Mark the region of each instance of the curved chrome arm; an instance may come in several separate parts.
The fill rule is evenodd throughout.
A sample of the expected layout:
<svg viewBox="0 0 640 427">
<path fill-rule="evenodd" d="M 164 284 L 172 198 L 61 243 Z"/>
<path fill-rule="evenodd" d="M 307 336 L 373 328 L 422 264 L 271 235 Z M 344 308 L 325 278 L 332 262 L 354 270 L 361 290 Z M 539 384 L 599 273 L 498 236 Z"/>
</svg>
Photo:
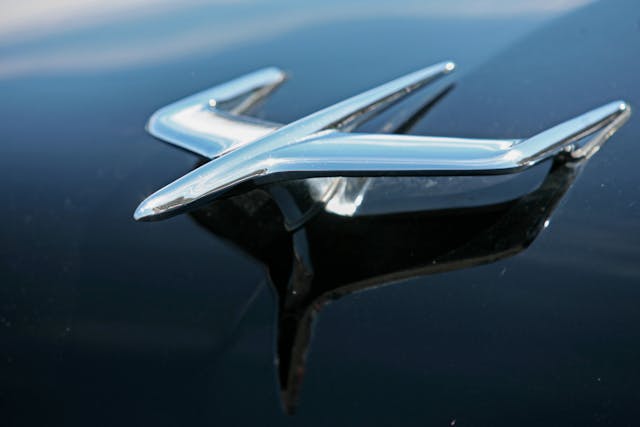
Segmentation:
<svg viewBox="0 0 640 427">
<path fill-rule="evenodd" d="M 586 156 L 596 148 L 591 140 L 588 146 L 579 147 L 573 146 L 579 139 L 606 128 L 609 132 L 620 126 L 628 117 L 630 110 L 625 102 L 615 101 L 556 126 L 525 140 L 488 140 L 453 138 L 332 132 L 275 150 L 259 168 L 264 168 L 266 174 L 285 173 L 288 179 L 322 176 L 451 175 L 489 175 L 516 172 L 564 151 L 576 159 Z M 600 143 L 605 141 L 600 137 Z"/>
<path fill-rule="evenodd" d="M 183 99 L 160 109 L 151 116 L 147 124 L 147 132 L 160 139 L 205 157 L 213 159 L 254 140 L 259 139 L 279 128 L 281 125 L 245 116 L 240 115 L 275 90 L 286 78 L 286 73 L 274 67 L 270 67 L 254 72 Z"/>
<path fill-rule="evenodd" d="M 253 180 L 257 184 L 282 180 L 327 176 L 448 175 L 486 175 L 511 173 L 533 165 L 560 152 L 566 152 L 575 158 L 591 155 L 628 117 L 631 110 L 624 101 L 615 101 L 556 126 L 526 140 L 494 140 L 346 133 L 355 126 L 413 91 L 454 70 L 453 62 L 444 62 L 407 75 L 326 108 L 278 129 L 276 124 L 243 124 L 246 118 L 238 116 L 223 116 L 217 109 L 226 102 L 256 92 L 266 93 L 280 83 L 273 71 L 260 71 L 186 99 L 157 112 L 150 121 L 149 130 L 155 136 L 214 159 L 154 193 L 141 203 L 133 217 L 138 220 L 161 218 L 181 211 L 196 203 L 216 198 L 230 188 L 244 182 Z M 579 140 L 597 133 L 587 145 L 578 145 Z M 207 107 L 203 107 L 206 97 L 219 97 Z M 215 116 L 215 124 L 205 123 L 207 114 Z M 260 134 L 253 142 L 246 132 Z M 197 117 L 197 125 L 183 118 L 188 117 Z M 233 125 L 225 124 L 221 117 L 231 121 Z M 235 133 L 237 126 L 247 131 Z"/>
</svg>

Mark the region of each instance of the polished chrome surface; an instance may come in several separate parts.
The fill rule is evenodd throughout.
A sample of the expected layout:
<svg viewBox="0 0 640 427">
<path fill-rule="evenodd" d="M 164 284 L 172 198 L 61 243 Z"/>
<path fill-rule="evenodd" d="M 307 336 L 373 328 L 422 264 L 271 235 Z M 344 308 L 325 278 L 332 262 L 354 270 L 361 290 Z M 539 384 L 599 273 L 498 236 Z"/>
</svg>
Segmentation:
<svg viewBox="0 0 640 427">
<path fill-rule="evenodd" d="M 148 129 L 154 136 L 213 159 L 146 198 L 135 211 L 134 218 L 140 220 L 161 218 L 175 214 L 196 204 L 214 199 L 239 184 L 250 182 L 256 185 L 290 180 L 323 177 L 494 175 L 518 172 L 561 153 L 566 153 L 573 159 L 590 156 L 629 116 L 631 108 L 623 101 L 615 101 L 585 113 L 524 140 L 503 140 L 355 133 L 348 132 L 415 90 L 451 72 L 456 66 L 451 62 L 442 62 L 407 75 L 326 108 L 280 128 L 275 124 L 260 122 L 236 115 L 273 90 L 284 78 L 284 74 L 275 68 L 261 70 L 198 94 L 159 110 L 150 120 Z M 363 200 L 360 192 L 353 201 Z M 593 136 L 587 143 L 583 143 L 586 136 Z"/>
<path fill-rule="evenodd" d="M 153 136 L 205 157 L 214 158 L 251 141 L 258 139 L 277 129 L 280 125 L 240 115 L 273 91 L 286 79 L 285 72 L 273 67 L 262 69 L 193 95 L 162 108 L 153 114 L 147 123 L 147 129 Z"/>
</svg>

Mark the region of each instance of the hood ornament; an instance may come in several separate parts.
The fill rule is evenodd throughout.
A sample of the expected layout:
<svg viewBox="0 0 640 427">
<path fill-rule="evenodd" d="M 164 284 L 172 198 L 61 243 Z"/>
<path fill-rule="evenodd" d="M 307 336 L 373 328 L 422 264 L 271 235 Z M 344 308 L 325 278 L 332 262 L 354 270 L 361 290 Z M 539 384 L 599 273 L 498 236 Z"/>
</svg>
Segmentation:
<svg viewBox="0 0 640 427">
<path fill-rule="evenodd" d="M 232 191 L 258 185 L 294 180 L 325 177 L 454 176 L 497 175 L 514 174 L 562 153 L 569 161 L 589 157 L 630 116 L 630 107 L 623 101 L 614 101 L 525 139 L 478 139 L 384 134 L 350 133 L 354 129 L 416 90 L 453 71 L 456 66 L 451 62 L 442 62 L 406 75 L 326 108 L 284 126 L 241 115 L 270 93 L 285 80 L 285 73 L 276 68 L 265 68 L 191 96 L 158 110 L 149 120 L 147 129 L 153 136 L 212 160 L 152 194 L 139 205 L 134 214 L 135 220 L 148 220 L 168 217 L 217 198 Z M 324 182 L 318 198 L 331 210 L 327 197 L 336 193 L 336 184 L 344 181 Z M 352 215 L 355 210 L 343 208 L 343 214 Z M 359 203 L 357 194 L 352 201 L 352 207 Z M 583 142 L 586 136 L 592 136 L 587 143 Z"/>
<path fill-rule="evenodd" d="M 466 268 L 507 258 L 525 250 L 549 222 L 550 216 L 591 155 L 630 117 L 631 108 L 623 101 L 612 102 L 523 140 L 472 139 L 400 135 L 392 132 L 407 132 L 413 122 L 446 94 L 451 86 L 430 97 L 415 113 L 396 115 L 379 130 L 390 133 L 350 133 L 407 95 L 455 69 L 453 63 L 445 62 L 412 73 L 284 126 L 242 115 L 285 81 L 285 73 L 275 68 L 263 69 L 189 97 L 161 109 L 150 118 L 147 128 L 153 136 L 209 159 L 189 173 L 148 197 L 135 211 L 136 220 L 164 218 L 224 195 L 230 196 L 188 214 L 206 230 L 237 247 L 264 266 L 277 301 L 275 358 L 283 408 L 293 414 L 298 404 L 314 324 L 324 305 L 353 293 L 368 291 L 409 278 Z"/>
</svg>

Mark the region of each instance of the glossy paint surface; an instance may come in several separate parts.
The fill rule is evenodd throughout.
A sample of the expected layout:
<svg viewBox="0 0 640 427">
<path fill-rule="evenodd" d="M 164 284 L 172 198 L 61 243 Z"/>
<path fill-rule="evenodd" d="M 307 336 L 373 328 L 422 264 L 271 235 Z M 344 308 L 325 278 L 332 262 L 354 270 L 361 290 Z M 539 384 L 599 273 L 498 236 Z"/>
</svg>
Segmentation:
<svg viewBox="0 0 640 427">
<path fill-rule="evenodd" d="M 274 365 L 276 297 L 260 264 L 186 215 L 155 223 L 135 223 L 130 214 L 147 193 L 195 168 L 199 159 L 147 136 L 143 125 L 153 111 L 179 98 L 257 68 L 275 64 L 296 76 L 254 113 L 264 119 L 287 123 L 401 74 L 450 57 L 460 65 L 455 88 L 412 129 L 415 134 L 509 139 L 533 134 L 615 98 L 640 107 L 640 11 L 634 1 L 613 1 L 541 12 L 504 6 L 496 13 L 420 12 L 385 2 L 366 7 L 355 1 L 342 10 L 290 8 L 250 4 L 205 6 L 191 5 L 167 12 L 113 17 L 111 21 L 85 25 L 70 23 L 68 31 L 40 37 L 36 32 L 23 40 L 7 36 L 0 48 L 0 193 L 2 197 L 0 267 L 0 425 L 393 425 L 632 425 L 639 415 L 640 301 L 640 124 L 637 113 L 588 163 L 535 241 L 519 254 L 486 265 L 403 280 L 389 286 L 343 297 L 324 309 L 315 330 L 296 416 L 283 415 Z M 379 236 L 381 245 L 401 245 L 390 232 Z M 361 266 L 367 262 L 356 249 L 350 254 Z M 328 247 L 340 245 L 340 236 L 329 236 Z"/>
</svg>

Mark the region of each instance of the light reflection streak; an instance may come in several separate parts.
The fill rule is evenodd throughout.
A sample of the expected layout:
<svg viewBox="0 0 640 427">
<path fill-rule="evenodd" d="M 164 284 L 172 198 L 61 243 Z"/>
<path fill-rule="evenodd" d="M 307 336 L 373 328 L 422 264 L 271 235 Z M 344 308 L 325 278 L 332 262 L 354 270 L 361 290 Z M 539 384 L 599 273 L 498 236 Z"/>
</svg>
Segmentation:
<svg viewBox="0 0 640 427">
<path fill-rule="evenodd" d="M 364 5 L 362 1 L 288 2 L 267 3 L 255 0 L 238 1 L 230 0 L 217 0 L 210 2 L 191 0 L 187 2 L 173 3 L 163 0 L 116 0 L 109 2 L 70 0 L 60 0 L 54 3 L 41 0 L 30 0 L 18 3 L 0 0 L 0 54 L 0 79 L 23 74 L 114 69 L 162 62 L 199 53 L 214 53 L 244 43 L 272 38 L 299 28 L 331 21 L 345 21 L 382 18 L 421 17 L 425 18 L 464 17 L 489 18 L 528 16 L 555 16 L 591 2 L 591 0 L 550 0 L 537 2 L 502 0 L 486 0 L 479 2 L 468 0 L 453 2 L 399 0 L 391 7 L 384 3 Z M 103 36 L 95 40 L 81 31 L 96 25 L 120 25 L 124 19 L 131 24 L 126 44 Z M 86 37 L 86 41 L 80 44 L 63 40 L 48 49 L 28 49 L 6 54 L 3 49 L 29 40 L 38 41 L 65 34 L 76 40 Z M 172 17 L 177 11 L 210 15 L 212 19 L 193 25 L 189 22 L 179 28 L 162 28 L 162 18 Z M 149 25 L 164 29 L 148 37 Z M 137 25 L 136 18 L 145 21 Z M 115 28 L 113 39 L 119 36 Z"/>
</svg>

